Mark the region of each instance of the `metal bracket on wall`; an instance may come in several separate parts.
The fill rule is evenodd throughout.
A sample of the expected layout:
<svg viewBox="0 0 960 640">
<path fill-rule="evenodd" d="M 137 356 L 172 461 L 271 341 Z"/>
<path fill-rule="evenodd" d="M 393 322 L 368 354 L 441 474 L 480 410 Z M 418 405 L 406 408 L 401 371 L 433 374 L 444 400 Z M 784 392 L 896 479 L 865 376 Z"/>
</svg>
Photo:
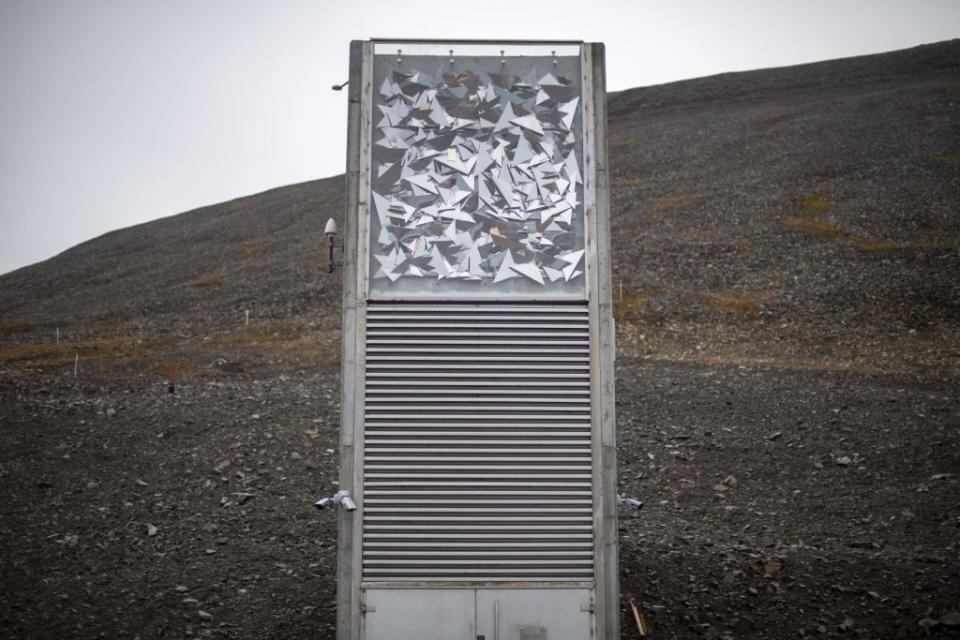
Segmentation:
<svg viewBox="0 0 960 640">
<path fill-rule="evenodd" d="M 351 496 L 350 492 L 346 490 L 341 490 L 332 496 L 320 499 L 313 505 L 318 509 L 323 510 L 333 505 L 340 505 L 345 511 L 352 512 L 357 510 L 357 506 Z"/>
</svg>

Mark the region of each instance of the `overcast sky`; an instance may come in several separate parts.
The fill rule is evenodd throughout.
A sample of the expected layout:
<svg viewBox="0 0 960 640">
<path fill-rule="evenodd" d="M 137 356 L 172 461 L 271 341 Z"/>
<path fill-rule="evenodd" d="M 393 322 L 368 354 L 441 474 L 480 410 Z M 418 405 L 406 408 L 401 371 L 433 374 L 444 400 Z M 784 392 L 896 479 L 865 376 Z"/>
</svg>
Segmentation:
<svg viewBox="0 0 960 640">
<path fill-rule="evenodd" d="M 0 0 L 0 273 L 41 260 L 103 232 L 285 184 L 343 173 L 346 122 L 345 93 L 331 92 L 330 85 L 347 80 L 348 41 L 373 37 L 492 39 L 579 39 L 607 43 L 608 88 L 616 90 L 730 71 L 786 65 L 891 50 L 960 36 L 960 0 L 694 0 L 605 2 L 600 0 L 437 2 L 297 0 Z"/>
</svg>

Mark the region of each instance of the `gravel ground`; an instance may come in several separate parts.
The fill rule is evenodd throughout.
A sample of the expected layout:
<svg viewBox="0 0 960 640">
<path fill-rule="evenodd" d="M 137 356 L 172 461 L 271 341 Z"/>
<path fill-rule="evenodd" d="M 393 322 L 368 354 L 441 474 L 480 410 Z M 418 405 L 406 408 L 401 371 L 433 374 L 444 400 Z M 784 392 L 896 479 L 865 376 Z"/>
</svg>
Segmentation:
<svg viewBox="0 0 960 640">
<path fill-rule="evenodd" d="M 945 626 L 960 607 L 960 438 L 957 381 L 900 376 L 668 362 L 625 356 L 618 364 L 618 443 L 622 491 L 647 501 L 643 511 L 622 516 L 622 592 L 645 612 L 655 638 L 816 637 L 915 638 L 927 627 L 945 637 L 960 637 Z M 7 637 L 210 637 L 247 638 L 333 637 L 335 534 L 333 516 L 314 511 L 312 501 L 335 486 L 338 375 L 334 368 L 260 365 L 255 373 L 209 375 L 177 384 L 173 395 L 165 385 L 138 378 L 4 375 L 0 388 L 0 405 L 6 418 L 0 446 L 0 475 L 6 488 L 0 531 L 4 588 L 0 594 L 0 623 Z M 238 352 L 234 361 L 252 367 L 256 354 Z M 632 637 L 632 621 L 624 616 L 624 638 Z"/>
</svg>

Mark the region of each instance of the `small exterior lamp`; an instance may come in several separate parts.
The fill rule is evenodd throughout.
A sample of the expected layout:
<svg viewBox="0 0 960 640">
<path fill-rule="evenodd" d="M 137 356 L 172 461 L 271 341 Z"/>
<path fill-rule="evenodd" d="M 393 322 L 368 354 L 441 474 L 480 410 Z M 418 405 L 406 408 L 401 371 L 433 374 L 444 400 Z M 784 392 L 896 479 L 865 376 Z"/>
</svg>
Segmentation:
<svg viewBox="0 0 960 640">
<path fill-rule="evenodd" d="M 327 265 L 328 273 L 333 273 L 336 266 L 342 266 L 343 262 L 334 260 L 334 254 L 336 249 L 342 249 L 344 245 L 335 243 L 337 231 L 337 224 L 333 218 L 329 218 L 325 226 L 324 230 L 327 240 Z"/>
</svg>

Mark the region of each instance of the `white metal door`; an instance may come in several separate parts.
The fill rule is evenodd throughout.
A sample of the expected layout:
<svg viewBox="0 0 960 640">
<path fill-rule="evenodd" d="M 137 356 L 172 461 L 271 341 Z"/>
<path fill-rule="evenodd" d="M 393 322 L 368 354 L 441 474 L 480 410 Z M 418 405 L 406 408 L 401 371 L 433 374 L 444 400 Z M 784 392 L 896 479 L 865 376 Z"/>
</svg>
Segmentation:
<svg viewBox="0 0 960 640">
<path fill-rule="evenodd" d="M 375 589 L 366 592 L 366 612 L 364 622 L 366 640 L 475 640 L 475 592 L 470 589 Z"/>
<path fill-rule="evenodd" d="M 592 590 L 568 588 L 468 589 L 381 588 L 366 590 L 365 640 L 589 640 L 593 637 Z"/>
<path fill-rule="evenodd" d="M 476 614 L 477 638 L 483 636 L 484 640 L 589 640 L 592 636 L 591 590 L 585 589 L 478 589 L 476 599 Z"/>
</svg>

